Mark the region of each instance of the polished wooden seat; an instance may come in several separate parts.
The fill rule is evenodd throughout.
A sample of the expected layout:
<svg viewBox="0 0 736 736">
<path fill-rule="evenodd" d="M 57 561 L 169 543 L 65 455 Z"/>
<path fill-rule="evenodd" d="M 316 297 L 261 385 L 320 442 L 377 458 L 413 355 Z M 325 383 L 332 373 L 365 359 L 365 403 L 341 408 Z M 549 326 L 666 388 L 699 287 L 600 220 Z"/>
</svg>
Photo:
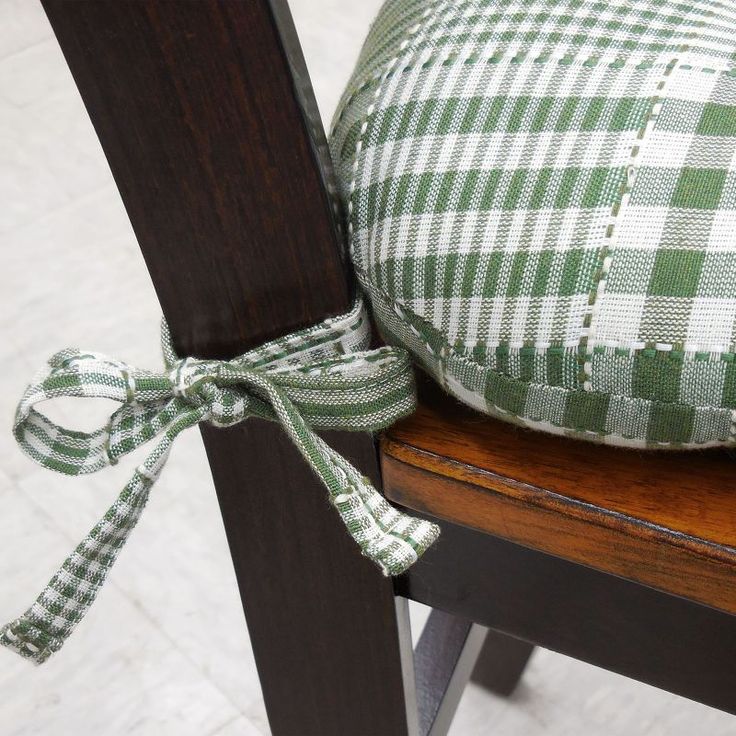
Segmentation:
<svg viewBox="0 0 736 736">
<path fill-rule="evenodd" d="M 386 496 L 406 507 L 542 551 L 732 613 L 736 613 L 736 465 L 732 451 L 716 450 L 694 452 L 646 452 L 595 445 L 515 427 L 469 410 L 425 380 L 421 384 L 419 412 L 387 431 L 382 441 L 383 480 Z"/>
</svg>

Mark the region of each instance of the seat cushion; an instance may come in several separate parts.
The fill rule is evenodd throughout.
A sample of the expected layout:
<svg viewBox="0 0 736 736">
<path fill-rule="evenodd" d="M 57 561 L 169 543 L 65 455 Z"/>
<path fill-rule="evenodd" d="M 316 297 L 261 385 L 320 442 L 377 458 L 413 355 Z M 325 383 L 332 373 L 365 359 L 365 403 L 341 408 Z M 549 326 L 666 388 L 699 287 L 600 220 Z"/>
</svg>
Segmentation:
<svg viewBox="0 0 736 736">
<path fill-rule="evenodd" d="M 371 30 L 334 120 L 331 143 L 348 222 L 351 251 L 358 278 L 370 298 L 378 327 L 388 342 L 404 346 L 447 391 L 479 410 L 524 425 L 609 443 L 650 447 L 697 447 L 734 442 L 736 293 L 736 2 L 644 0 L 570 1 L 393 0 L 384 6 Z"/>
</svg>

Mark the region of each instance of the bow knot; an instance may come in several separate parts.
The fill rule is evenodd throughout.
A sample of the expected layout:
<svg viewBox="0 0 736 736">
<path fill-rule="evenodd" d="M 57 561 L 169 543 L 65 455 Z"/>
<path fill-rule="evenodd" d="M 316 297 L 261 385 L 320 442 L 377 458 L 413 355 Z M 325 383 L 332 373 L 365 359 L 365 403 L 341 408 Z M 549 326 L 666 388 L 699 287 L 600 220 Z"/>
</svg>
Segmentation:
<svg viewBox="0 0 736 736">
<path fill-rule="evenodd" d="M 201 360 L 191 357 L 186 357 L 177 361 L 168 373 L 173 395 L 184 399 L 195 400 L 200 397 L 206 401 L 200 390 L 204 383 L 213 383 L 216 377 L 218 362 Z"/>
<path fill-rule="evenodd" d="M 0 630 L 0 642 L 40 664 L 60 647 L 86 612 L 144 508 L 150 490 L 164 466 L 174 439 L 185 429 L 204 420 L 225 428 L 252 416 L 278 421 L 327 489 L 335 508 L 363 553 L 389 574 L 399 574 L 409 567 L 437 537 L 439 528 L 428 522 L 412 518 L 392 508 L 361 473 L 317 436 L 315 429 L 375 431 L 414 411 L 416 396 L 407 352 L 392 348 L 367 349 L 370 337 L 364 306 L 360 299 L 349 313 L 269 343 L 227 362 L 177 356 L 165 322 L 161 331 L 166 371 L 158 373 L 137 368 L 96 353 L 68 350 L 57 352 L 27 389 L 19 404 L 13 431 L 21 448 L 39 464 L 70 476 L 98 471 L 156 437 L 158 441 L 106 514 L 68 558 L 26 614 Z M 88 434 L 56 425 L 34 408 L 39 402 L 60 396 L 108 398 L 122 403 L 105 425 Z"/>
<path fill-rule="evenodd" d="M 203 418 L 220 427 L 232 426 L 246 418 L 247 399 L 242 394 L 242 389 L 223 385 L 222 376 L 228 364 L 220 361 L 202 360 L 190 357 L 186 357 L 175 362 L 168 372 L 172 396 L 177 397 L 194 408 L 207 410 Z M 241 376 L 247 372 L 247 368 L 242 367 L 239 372 Z"/>
</svg>

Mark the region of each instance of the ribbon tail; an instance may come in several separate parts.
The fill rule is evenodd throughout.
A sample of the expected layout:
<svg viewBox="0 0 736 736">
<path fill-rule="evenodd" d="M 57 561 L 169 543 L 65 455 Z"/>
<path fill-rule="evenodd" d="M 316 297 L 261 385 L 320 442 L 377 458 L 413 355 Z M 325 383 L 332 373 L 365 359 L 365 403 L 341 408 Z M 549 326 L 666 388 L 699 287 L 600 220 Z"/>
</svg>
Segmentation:
<svg viewBox="0 0 736 736">
<path fill-rule="evenodd" d="M 440 530 L 436 524 L 406 514 L 393 507 L 377 489 L 344 458 L 327 445 L 318 435 L 312 436 L 336 478 L 337 484 L 332 482 L 322 473 L 317 471 L 330 493 L 332 502 L 351 536 L 359 546 L 363 554 L 374 562 L 388 575 L 398 575 L 406 571 L 439 538 Z"/>
<path fill-rule="evenodd" d="M 161 444 L 137 470 L 110 508 L 65 561 L 29 609 L 20 617 L 0 629 L 0 644 L 39 664 L 59 650 L 94 601 L 119 553 L 139 519 L 148 499 L 150 490 L 166 460 L 169 447 Z"/>
<path fill-rule="evenodd" d="M 391 506 L 367 479 L 343 457 L 327 445 L 312 429 L 286 394 L 268 380 L 256 375 L 249 380 L 269 396 L 270 403 L 284 429 L 328 490 L 332 501 L 349 532 L 365 556 L 375 563 L 388 575 L 400 575 L 413 564 L 439 536 L 440 530 L 436 524 L 407 515 Z"/>
</svg>

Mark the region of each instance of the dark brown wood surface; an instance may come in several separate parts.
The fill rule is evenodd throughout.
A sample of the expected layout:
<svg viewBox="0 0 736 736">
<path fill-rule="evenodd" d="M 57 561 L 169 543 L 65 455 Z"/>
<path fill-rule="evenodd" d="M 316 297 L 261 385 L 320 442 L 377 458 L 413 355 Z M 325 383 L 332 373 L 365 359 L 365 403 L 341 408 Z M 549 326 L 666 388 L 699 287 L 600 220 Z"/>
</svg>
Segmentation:
<svg viewBox="0 0 736 736">
<path fill-rule="evenodd" d="M 664 453 L 616 449 L 520 429 L 471 411 L 425 383 L 419 412 L 387 431 L 382 444 L 384 488 L 387 497 L 407 507 L 489 533 L 736 614 L 736 462 L 726 451 Z"/>
<path fill-rule="evenodd" d="M 45 8 L 104 149 L 180 354 L 227 358 L 261 341 L 346 310 L 352 299 L 341 246 L 319 157 L 325 146 L 320 123 L 311 118 L 308 79 L 292 28 L 281 34 L 269 2 L 227 0 L 120 2 L 116 0 L 43 0 Z M 327 493 L 276 425 L 252 421 L 230 429 L 202 428 L 246 615 L 272 731 L 277 736 L 397 735 L 412 734 L 411 654 L 405 609 L 397 617 L 392 583 L 360 554 L 327 501 Z M 373 440 L 366 435 L 331 435 L 328 440 L 377 481 L 378 471 Z M 280 23 L 291 24 L 285 3 L 276 3 Z M 208 580 L 193 580 L 206 607 Z"/>
<path fill-rule="evenodd" d="M 317 161 L 318 152 L 324 150 L 321 122 L 307 118 L 316 108 L 305 96 L 309 87 L 294 84 L 289 63 L 305 71 L 299 47 L 291 44 L 288 57 L 266 0 L 177 2 L 170 0 L 119 2 L 112 0 L 48 0 L 43 2 L 101 141 L 179 351 L 204 357 L 229 357 L 249 347 L 345 309 L 350 305 L 351 289 L 334 218 L 333 204 L 327 196 L 322 173 L 332 171 L 325 160 Z"/>
<path fill-rule="evenodd" d="M 480 653 L 471 677 L 472 681 L 497 694 L 505 696 L 511 695 L 517 687 L 529 660 L 534 650 L 534 646 L 528 642 L 505 635 L 493 630 L 488 630 L 486 636 L 483 648 Z"/>
<path fill-rule="evenodd" d="M 657 590 L 449 522 L 440 522 L 442 534 L 437 543 L 398 581 L 398 591 L 412 599 L 507 634 L 732 713 L 736 713 L 736 616 Z M 571 689 L 566 696 L 566 707 L 573 709 L 585 706 Z M 617 702 L 615 689 L 610 695 L 612 707 L 627 708 L 623 694 Z"/>
<path fill-rule="evenodd" d="M 435 608 L 428 618 L 414 652 L 416 689 L 419 714 L 419 733 L 423 736 L 444 736 L 448 731 L 466 685 L 481 652 L 487 631 L 484 627 Z"/>
</svg>

